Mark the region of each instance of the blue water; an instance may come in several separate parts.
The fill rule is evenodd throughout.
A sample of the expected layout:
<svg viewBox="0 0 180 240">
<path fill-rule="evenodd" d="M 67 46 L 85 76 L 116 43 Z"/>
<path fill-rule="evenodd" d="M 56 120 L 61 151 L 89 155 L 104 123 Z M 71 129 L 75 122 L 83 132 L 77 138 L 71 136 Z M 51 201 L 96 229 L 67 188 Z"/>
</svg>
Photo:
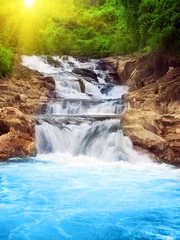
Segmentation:
<svg viewBox="0 0 180 240">
<path fill-rule="evenodd" d="M 68 239 L 77 240 L 146 240 L 151 239 L 180 240 L 180 170 L 166 165 L 159 165 L 149 162 L 105 162 L 94 159 L 81 156 L 77 157 L 73 157 L 69 154 L 53 154 L 51 155 L 38 156 L 36 159 L 26 159 L 20 161 L 16 160 L 0 164 L 0 240 L 64 240 Z"/>
</svg>

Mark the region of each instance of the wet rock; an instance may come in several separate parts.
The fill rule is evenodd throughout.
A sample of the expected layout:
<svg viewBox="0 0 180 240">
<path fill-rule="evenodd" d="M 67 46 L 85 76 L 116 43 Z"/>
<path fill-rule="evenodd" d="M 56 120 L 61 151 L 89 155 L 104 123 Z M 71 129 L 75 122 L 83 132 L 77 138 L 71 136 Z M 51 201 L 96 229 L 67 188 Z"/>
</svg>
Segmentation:
<svg viewBox="0 0 180 240">
<path fill-rule="evenodd" d="M 117 71 L 118 65 L 118 60 L 117 58 L 109 57 L 110 58 L 105 58 L 100 60 L 97 65 L 97 70 L 102 70 L 104 71 L 109 70 L 107 71 L 112 72 Z"/>
<path fill-rule="evenodd" d="M 75 57 L 79 62 L 84 63 L 91 61 L 89 60 L 91 59 L 87 57 L 83 57 L 77 56 L 79 57 Z"/>
<path fill-rule="evenodd" d="M 20 158 L 29 156 L 29 157 L 37 155 L 37 151 L 35 143 L 34 132 L 34 127 L 35 123 L 33 119 L 16 109 L 11 107 L 6 107 L 8 108 L 1 108 L 0 111 L 0 159 L 1 161 L 5 160 L 9 158 L 20 157 Z"/>
<path fill-rule="evenodd" d="M 47 63 L 48 63 L 56 68 L 62 67 L 61 66 L 61 62 L 59 62 L 59 61 L 54 59 L 53 57 L 49 56 L 47 56 L 46 61 L 47 59 Z"/>
<path fill-rule="evenodd" d="M 80 86 L 81 92 L 84 93 L 85 93 L 85 86 L 84 82 L 80 79 L 78 80 L 77 80 Z"/>
<path fill-rule="evenodd" d="M 74 73 L 83 77 L 87 77 L 91 78 L 96 81 L 98 81 L 97 75 L 94 71 L 87 69 L 79 68 L 75 68 L 71 71 Z"/>
<path fill-rule="evenodd" d="M 100 90 L 102 94 L 106 94 L 115 86 L 112 84 L 107 84 L 103 86 Z"/>
<path fill-rule="evenodd" d="M 62 55 L 64 56 L 60 56 L 63 61 L 68 61 L 69 57 L 68 55 Z"/>
<path fill-rule="evenodd" d="M 99 61 L 97 66 L 96 68 L 97 70 L 108 71 L 108 75 L 110 75 L 106 78 L 106 82 L 113 82 L 117 84 L 121 84 L 119 75 L 117 71 L 118 66 L 118 62 L 117 58 L 113 58 L 109 57 L 110 58 L 106 58 Z"/>
</svg>

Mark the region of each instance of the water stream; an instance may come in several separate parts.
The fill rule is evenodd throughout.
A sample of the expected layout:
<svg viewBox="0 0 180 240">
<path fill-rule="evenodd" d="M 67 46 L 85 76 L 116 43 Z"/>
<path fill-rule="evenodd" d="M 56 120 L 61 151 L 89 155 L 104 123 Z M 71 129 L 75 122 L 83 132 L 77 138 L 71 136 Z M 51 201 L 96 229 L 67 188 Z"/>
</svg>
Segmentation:
<svg viewBox="0 0 180 240">
<path fill-rule="evenodd" d="M 129 90 L 126 86 L 118 86 L 114 84 L 107 71 L 100 70 L 98 66 L 98 60 L 90 60 L 86 62 L 81 62 L 71 57 L 54 58 L 60 62 L 58 69 L 48 63 L 47 58 L 34 56 L 30 57 L 24 56 L 22 60 L 24 65 L 41 72 L 47 76 L 51 76 L 55 79 L 56 85 L 55 97 L 48 104 L 46 113 L 37 117 L 39 122 L 36 127 L 36 141 L 39 155 L 35 158 L 20 160 L 16 159 L 0 164 L 0 240 L 63 240 L 67 239 L 78 240 L 156 240 L 180 240 L 180 170 L 167 165 L 154 163 L 145 155 L 140 154 L 133 150 L 131 142 L 128 137 L 123 136 L 120 125 L 120 116 L 126 107 L 121 96 Z M 80 76 L 73 72 L 73 68 L 88 69 L 97 75 L 96 79 Z"/>
</svg>

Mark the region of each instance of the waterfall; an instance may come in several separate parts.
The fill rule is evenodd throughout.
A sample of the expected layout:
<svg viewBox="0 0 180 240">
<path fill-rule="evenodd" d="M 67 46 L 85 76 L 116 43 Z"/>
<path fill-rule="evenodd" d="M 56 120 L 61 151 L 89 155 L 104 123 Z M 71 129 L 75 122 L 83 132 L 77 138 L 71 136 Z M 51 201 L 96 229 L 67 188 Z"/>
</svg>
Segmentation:
<svg viewBox="0 0 180 240">
<path fill-rule="evenodd" d="M 56 97 L 49 102 L 46 113 L 41 119 L 36 127 L 36 141 L 39 154 L 58 153 L 69 153 L 73 156 L 85 156 L 92 157 L 106 161 L 130 161 L 133 159 L 139 159 L 140 155 L 133 150 L 131 142 L 129 138 L 124 136 L 120 128 L 120 116 L 126 108 L 125 104 L 122 98 L 123 94 L 128 93 L 128 87 L 114 84 L 110 76 L 108 71 L 99 70 L 98 64 L 98 60 L 93 60 L 83 63 L 72 57 L 53 57 L 53 59 L 59 63 L 57 68 L 49 64 L 45 56 L 38 57 L 36 56 L 29 57 L 24 55 L 23 60 L 23 64 L 28 67 L 39 71 L 45 75 L 54 77 L 56 85 Z M 74 73 L 73 69 L 84 69 L 89 72 L 85 73 L 91 74 L 98 79 L 94 79 L 86 76 L 81 76 Z M 61 118 L 65 115 L 65 119 Z"/>
</svg>

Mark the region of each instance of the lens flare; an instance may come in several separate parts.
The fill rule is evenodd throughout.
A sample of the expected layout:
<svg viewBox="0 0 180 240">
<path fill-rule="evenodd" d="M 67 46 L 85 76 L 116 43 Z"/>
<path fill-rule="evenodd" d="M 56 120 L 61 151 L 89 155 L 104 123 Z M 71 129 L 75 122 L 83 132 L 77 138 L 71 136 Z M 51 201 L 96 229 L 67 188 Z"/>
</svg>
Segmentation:
<svg viewBox="0 0 180 240">
<path fill-rule="evenodd" d="M 31 8 L 33 5 L 35 1 L 36 0 L 25 0 L 25 3 L 27 8 Z"/>
</svg>

